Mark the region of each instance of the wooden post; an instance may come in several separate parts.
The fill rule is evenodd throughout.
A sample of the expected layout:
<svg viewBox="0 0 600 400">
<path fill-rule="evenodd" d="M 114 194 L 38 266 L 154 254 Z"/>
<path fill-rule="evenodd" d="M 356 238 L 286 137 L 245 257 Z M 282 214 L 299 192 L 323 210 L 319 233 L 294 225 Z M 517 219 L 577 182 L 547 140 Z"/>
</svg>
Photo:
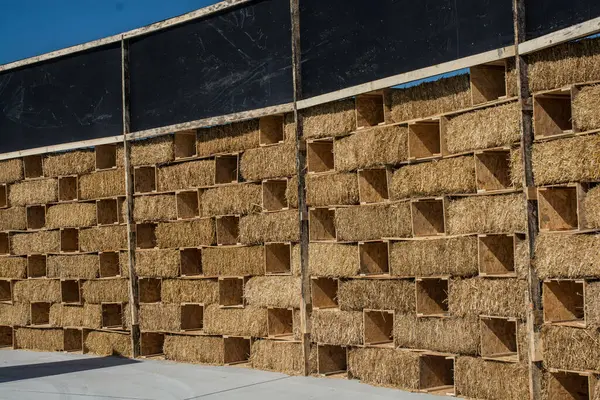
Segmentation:
<svg viewBox="0 0 600 400">
<path fill-rule="evenodd" d="M 311 308 L 310 291 L 310 277 L 308 271 L 308 212 L 305 195 L 306 150 L 303 138 L 303 122 L 298 110 L 297 103 L 302 97 L 300 51 L 300 19 L 299 0 L 290 0 L 292 36 L 292 50 L 293 84 L 294 88 L 293 111 L 296 124 L 296 163 L 298 187 L 298 206 L 300 230 L 300 263 L 301 283 L 301 302 L 300 317 L 304 363 L 304 375 L 310 375 L 310 366 L 309 361 L 311 348 L 309 312 Z"/>
<path fill-rule="evenodd" d="M 530 398 L 534 400 L 541 399 L 542 383 L 542 366 L 539 341 L 542 318 L 541 284 L 532 263 L 534 257 L 535 241 L 539 230 L 537 212 L 537 200 L 526 195 L 529 246 L 530 260 L 528 272 L 528 297 L 527 328 L 529 348 L 530 372 L 529 380 L 530 386 Z M 535 186 L 532 164 L 532 154 L 534 134 L 533 129 L 533 115 L 532 98 L 529 88 L 527 59 L 519 54 L 519 44 L 525 41 L 525 0 L 513 0 L 513 17 L 515 36 L 515 51 L 519 102 L 521 110 L 520 122 L 521 126 L 521 143 L 522 159 L 524 170 L 524 187 L 526 191 Z"/>
<path fill-rule="evenodd" d="M 138 313 L 139 305 L 139 284 L 135 270 L 135 258 L 136 238 L 135 225 L 133 219 L 133 195 L 134 191 L 133 182 L 133 171 L 130 162 L 131 144 L 127 139 L 127 135 L 130 131 L 129 88 L 129 42 L 123 39 L 121 40 L 122 56 L 122 97 L 123 119 L 123 128 L 124 164 L 126 191 L 126 206 L 128 253 L 129 284 L 129 298 L 131 317 L 131 328 L 132 358 L 140 357 L 140 334 Z"/>
</svg>

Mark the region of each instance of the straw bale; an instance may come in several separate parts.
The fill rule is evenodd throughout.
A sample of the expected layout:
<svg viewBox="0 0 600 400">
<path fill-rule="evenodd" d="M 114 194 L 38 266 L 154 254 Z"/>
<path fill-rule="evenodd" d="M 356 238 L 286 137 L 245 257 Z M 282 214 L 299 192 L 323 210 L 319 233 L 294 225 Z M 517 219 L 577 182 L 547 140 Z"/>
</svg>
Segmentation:
<svg viewBox="0 0 600 400">
<path fill-rule="evenodd" d="M 529 372 L 527 364 L 516 364 L 488 361 L 472 357 L 459 357 L 455 363 L 455 384 L 457 395 L 471 398 L 495 400 L 516 399 L 525 399 L 529 398 Z"/>
<path fill-rule="evenodd" d="M 242 243 L 249 244 L 272 242 L 276 242 L 299 241 L 299 218 L 297 209 L 277 212 L 248 215 L 240 219 L 239 228 L 239 238 Z"/>
<path fill-rule="evenodd" d="M 518 101 L 510 103 L 469 112 L 449 119 L 446 128 L 446 144 L 447 148 L 450 153 L 457 153 L 471 150 L 488 148 L 509 145 L 520 140 L 520 109 Z"/>
<path fill-rule="evenodd" d="M 130 334 L 126 334 L 107 332 L 92 331 L 88 333 L 84 343 L 84 347 L 89 353 L 103 356 L 116 355 L 126 357 L 132 357 Z"/>
<path fill-rule="evenodd" d="M 20 303 L 6 304 L 0 303 L 0 320 L 3 325 L 29 325 L 30 322 L 29 317 L 29 303 Z"/>
<path fill-rule="evenodd" d="M 134 166 L 158 164 L 174 160 L 174 135 L 165 135 L 163 136 L 156 137 L 149 139 L 137 140 L 133 142 L 132 141 L 130 163 Z"/>
<path fill-rule="evenodd" d="M 588 327 L 599 329 L 600 327 L 600 281 L 594 281 L 592 282 L 587 282 L 585 285 L 585 320 Z"/>
<path fill-rule="evenodd" d="M 189 280 L 181 279 L 168 279 L 162 281 L 161 290 L 161 300 L 165 303 L 182 303 L 186 302 L 208 304 L 217 303 L 219 300 L 219 290 L 217 280 L 207 279 L 193 279 Z"/>
<path fill-rule="evenodd" d="M 127 227 L 124 225 L 119 225 L 117 226 L 106 226 L 83 229 L 79 231 L 79 241 L 80 251 L 84 252 L 105 251 L 117 251 L 123 249 L 127 249 Z"/>
<path fill-rule="evenodd" d="M 573 83 L 586 82 L 600 80 L 600 72 L 597 67 L 600 62 L 600 42 L 598 38 L 591 38 L 577 41 L 572 41 L 537 52 L 528 55 L 529 68 L 528 69 L 530 91 L 535 92 L 557 88 Z"/>
<path fill-rule="evenodd" d="M 573 113 L 572 117 L 574 126 L 575 126 L 581 131 L 591 130 L 600 128 L 600 118 L 597 114 L 596 110 L 600 99 L 600 85 L 582 87 L 579 92 L 574 98 L 572 107 Z"/>
<path fill-rule="evenodd" d="M 181 309 L 180 304 L 170 304 L 155 303 L 151 304 L 140 304 L 139 309 L 139 317 L 140 329 L 143 331 L 163 331 L 176 332 L 181 330 Z"/>
<path fill-rule="evenodd" d="M 160 277 L 169 278 L 179 277 L 180 257 L 179 251 L 174 249 L 149 249 L 145 250 L 136 250 L 136 262 L 135 266 L 136 272 L 139 277 L 147 277 L 156 278 Z"/>
<path fill-rule="evenodd" d="M 215 164 L 214 160 L 200 160 L 196 161 L 184 162 L 158 168 L 157 186 L 159 191 L 172 191 L 176 190 L 210 186 L 214 184 L 215 172 Z"/>
<path fill-rule="evenodd" d="M 301 248 L 300 244 L 294 244 L 292 245 L 291 256 L 291 261 L 290 259 L 291 267 L 290 265 L 292 275 L 295 276 L 300 276 L 301 274 L 301 264 L 300 260 L 301 256 Z"/>
<path fill-rule="evenodd" d="M 52 229 L 66 227 L 83 227 L 96 225 L 96 204 L 92 203 L 68 203 L 66 204 L 59 204 L 48 207 L 46 211 L 46 227 Z"/>
<path fill-rule="evenodd" d="M 513 317 L 525 319 L 527 306 L 527 282 L 523 280 L 513 279 L 496 279 L 473 278 L 469 279 L 458 279 L 449 281 L 449 289 L 448 298 L 449 312 L 453 315 L 461 317 L 483 315 L 490 315 L 506 317 Z"/>
<path fill-rule="evenodd" d="M 173 194 L 163 194 L 161 195 L 140 196 L 134 198 L 134 204 L 133 215 L 134 221 L 139 222 L 162 221 L 177 220 L 176 196 Z M 123 219 L 126 219 L 127 208 L 125 206 L 122 211 Z"/>
<path fill-rule="evenodd" d="M 535 257 L 534 265 L 540 279 L 553 278 L 571 278 L 600 277 L 600 236 L 596 235 L 570 235 L 540 234 L 536 240 Z"/>
<path fill-rule="evenodd" d="M 304 138 L 314 138 L 344 136 L 356 129 L 356 116 L 354 99 L 349 99 L 338 101 L 320 105 L 301 111 L 303 126 L 303 132 Z"/>
<path fill-rule="evenodd" d="M 97 304 L 71 305 L 65 305 L 56 303 L 51 305 L 50 312 L 50 324 L 54 326 L 73 327 L 83 327 L 93 329 L 100 329 L 102 326 L 102 314 L 101 305 Z"/>
<path fill-rule="evenodd" d="M 394 324 L 394 333 L 395 345 L 401 348 L 426 349 L 436 351 L 472 355 L 479 355 L 479 350 L 480 334 L 479 321 L 478 317 L 462 318 L 418 318 L 414 315 L 402 315 L 396 314 Z"/>
<path fill-rule="evenodd" d="M 24 178 L 23 164 L 21 158 L 12 159 L 0 161 L 0 183 L 11 183 L 20 180 Z"/>
<path fill-rule="evenodd" d="M 600 348 L 598 344 L 600 341 L 600 331 L 593 329 L 583 329 L 571 327 L 550 325 L 543 325 L 541 337 L 543 344 L 543 352 L 544 366 L 558 369 L 583 371 L 587 370 L 600 371 Z"/>
<path fill-rule="evenodd" d="M 509 163 L 510 171 L 510 176 L 511 184 L 516 188 L 522 188 L 524 180 L 524 168 L 522 160 L 521 148 L 519 147 L 511 150 Z"/>
<path fill-rule="evenodd" d="M 45 279 L 39 279 L 18 281 L 14 283 L 13 292 L 13 300 L 18 303 L 23 302 L 61 302 L 61 293 L 60 282 L 59 280 Z"/>
<path fill-rule="evenodd" d="M 311 330 L 311 338 L 314 342 L 322 344 L 343 345 L 363 345 L 363 315 L 362 311 L 349 311 L 329 310 L 325 309 L 323 310 L 313 310 L 311 319 L 312 323 Z"/>
<path fill-rule="evenodd" d="M 43 175 L 49 177 L 55 177 L 67 175 L 76 175 L 89 172 L 95 169 L 95 155 L 94 150 L 89 149 L 85 150 L 79 150 L 50 154 L 45 156 L 43 162 Z"/>
<path fill-rule="evenodd" d="M 22 206 L 34 204 L 43 204 L 57 201 L 58 197 L 58 179 L 37 179 L 39 180 L 26 181 L 15 183 L 9 186 L 8 195 L 9 204 L 12 206 Z"/>
<path fill-rule="evenodd" d="M 296 154 L 295 145 L 286 143 L 278 145 L 258 148 L 245 151 L 241 156 L 240 165 L 241 176 L 246 180 L 256 180 L 291 176 L 296 174 Z"/>
<path fill-rule="evenodd" d="M 64 346 L 63 341 L 63 329 L 45 329 L 23 328 L 16 329 L 14 334 L 15 348 L 43 351 L 62 351 Z"/>
<path fill-rule="evenodd" d="M 0 257 L 0 278 L 10 278 L 21 279 L 26 278 L 27 260 L 25 257 Z"/>
<path fill-rule="evenodd" d="M 419 386 L 420 357 L 418 353 L 393 349 L 371 348 L 350 348 L 348 354 L 348 370 L 355 378 L 359 379 L 364 383 L 381 386 L 396 387 L 408 390 L 417 390 Z"/>
<path fill-rule="evenodd" d="M 198 156 L 208 156 L 221 153 L 228 153 L 246 150 L 252 148 L 259 147 L 259 120 L 255 119 L 246 121 L 200 129 L 197 132 L 197 150 Z"/>
<path fill-rule="evenodd" d="M 338 241 L 354 241 L 378 239 L 385 237 L 410 237 L 412 233 L 410 209 L 410 205 L 407 201 L 403 203 L 387 204 L 383 204 L 342 208 L 337 209 L 335 215 L 335 224 Z"/>
<path fill-rule="evenodd" d="M 125 196 L 125 171 L 122 169 L 115 169 L 113 170 L 99 171 L 79 176 L 79 194 L 81 199 L 93 199 L 120 196 Z"/>
<path fill-rule="evenodd" d="M 4 231 L 9 230 L 23 230 L 27 228 L 26 217 L 26 207 L 12 207 L 5 209 L 0 209 L 0 230 Z"/>
<path fill-rule="evenodd" d="M 162 248 L 195 247 L 195 246 L 210 245 L 215 242 L 215 224 L 214 219 L 205 218 L 188 221 L 168 222 L 162 222 L 157 224 L 155 232 L 157 245 Z"/>
<path fill-rule="evenodd" d="M 301 280 L 299 277 L 289 276 L 265 276 L 263 277 L 253 277 L 248 280 L 244 286 L 244 296 L 250 306 L 262 307 L 289 308 L 300 308 Z"/>
<path fill-rule="evenodd" d="M 218 247 L 203 248 L 202 253 L 202 266 L 204 274 L 210 276 L 224 275 L 225 276 L 236 276 L 263 275 L 265 271 L 265 267 L 264 250 L 263 246 L 237 247 L 238 246 L 228 247 L 220 246 Z"/>
<path fill-rule="evenodd" d="M 369 129 L 360 131 L 349 136 L 334 141 L 335 167 L 336 171 L 351 171 L 363 168 L 368 168 L 389 165 L 394 165 L 406 160 L 408 155 L 408 127 L 395 126 L 388 126 L 376 127 Z"/>
<path fill-rule="evenodd" d="M 295 117 L 293 113 L 289 113 L 284 115 L 284 141 L 290 143 L 295 143 L 296 139 L 296 126 Z"/>
<path fill-rule="evenodd" d="M 94 280 L 89 280 L 82 283 L 82 297 L 85 302 L 97 304 L 104 302 L 122 302 L 124 303 L 129 301 L 129 287 L 127 279 L 117 278 L 116 279 Z"/>
<path fill-rule="evenodd" d="M 249 306 L 244 308 L 221 308 L 216 304 L 212 304 L 204 308 L 204 331 L 209 334 L 240 336 L 263 337 L 267 336 L 267 311 L 266 309 Z"/>
<path fill-rule="evenodd" d="M 200 215 L 205 217 L 237 214 L 246 214 L 262 210 L 262 189 L 260 184 L 235 184 L 233 185 L 223 186 L 206 190 L 201 192 L 200 201 Z"/>
<path fill-rule="evenodd" d="M 596 186 L 588 191 L 585 197 L 583 204 L 583 214 L 585 217 L 587 228 L 600 228 L 600 186 Z"/>
<path fill-rule="evenodd" d="M 288 180 L 288 182 L 285 193 L 286 199 L 290 208 L 298 208 L 298 180 L 296 175 Z"/>
<path fill-rule="evenodd" d="M 223 363 L 224 358 L 223 339 L 219 337 L 199 336 L 166 335 L 163 348 L 166 359 L 180 362 L 195 363 L 218 365 Z"/>
<path fill-rule="evenodd" d="M 358 250 L 356 245 L 348 244 L 326 243 L 310 243 L 309 246 L 308 268 L 311 276 L 336 277 L 351 277 L 359 275 L 360 269 L 358 259 Z"/>
<path fill-rule="evenodd" d="M 50 278 L 68 278 L 91 279 L 97 278 L 99 275 L 99 257 L 95 254 L 77 254 L 75 255 L 49 255 L 47 258 L 47 276 Z"/>
<path fill-rule="evenodd" d="M 446 213 L 446 225 L 448 234 L 491 233 L 523 232 L 527 231 L 526 204 L 523 194 L 517 193 L 515 194 L 488 196 L 475 196 L 462 198 L 453 200 L 448 203 Z"/>
<path fill-rule="evenodd" d="M 536 185 L 545 185 L 572 182 L 587 182 L 600 181 L 600 134 L 582 136 L 537 143 L 533 145 L 532 162 Z"/>
<path fill-rule="evenodd" d="M 413 119 L 441 114 L 447 112 L 467 108 L 471 106 L 471 100 L 470 79 L 468 73 L 451 77 L 443 78 L 434 81 L 422 83 L 418 85 L 402 89 L 394 90 L 391 96 L 391 122 L 401 122 Z"/>
<path fill-rule="evenodd" d="M 359 204 L 359 198 L 358 181 L 356 173 L 341 173 L 337 174 L 306 175 L 306 202 L 308 206 L 348 205 Z"/>
<path fill-rule="evenodd" d="M 60 231 L 38 231 L 40 232 L 26 233 L 18 233 L 10 236 L 10 245 L 11 253 L 16 255 L 39 254 L 55 252 L 59 252 L 60 248 Z"/>
<path fill-rule="evenodd" d="M 251 361 L 253 368 L 264 370 L 274 371 L 284 373 L 290 375 L 302 375 L 304 367 L 304 360 L 302 347 L 301 343 L 275 341 L 267 340 L 258 340 L 253 343 L 251 349 Z"/>
<path fill-rule="evenodd" d="M 457 194 L 474 193 L 477 191 L 475 175 L 475 164 L 472 156 L 466 156 L 405 166 L 400 168 L 393 174 L 391 182 L 390 191 L 392 199 L 397 200 L 413 197 L 418 197 L 433 196 L 447 194 Z"/>
<path fill-rule="evenodd" d="M 394 242 L 390 244 L 390 273 L 396 276 L 416 276 L 420 277 L 441 275 L 462 276 L 472 276 L 478 274 L 478 259 L 477 238 L 473 236 L 446 238 L 418 241 L 408 241 Z"/>
<path fill-rule="evenodd" d="M 530 258 L 529 243 L 527 239 L 525 238 L 522 239 L 517 237 L 516 240 L 516 245 L 514 257 L 515 265 L 515 271 L 518 278 L 523 279 L 527 279 L 529 271 L 530 265 Z"/>
<path fill-rule="evenodd" d="M 400 313 L 410 313 L 415 311 L 415 287 L 414 282 L 406 280 L 364 280 L 355 280 L 341 281 L 337 296 L 340 309 L 359 311 L 366 309 L 393 310 Z"/>
<path fill-rule="evenodd" d="M 507 97 L 514 97 L 518 96 L 518 78 L 515 60 L 512 58 L 506 59 L 506 85 Z"/>
<path fill-rule="evenodd" d="M 125 278 L 129 278 L 129 256 L 128 251 L 120 251 L 119 254 L 119 261 L 120 275 Z"/>
</svg>

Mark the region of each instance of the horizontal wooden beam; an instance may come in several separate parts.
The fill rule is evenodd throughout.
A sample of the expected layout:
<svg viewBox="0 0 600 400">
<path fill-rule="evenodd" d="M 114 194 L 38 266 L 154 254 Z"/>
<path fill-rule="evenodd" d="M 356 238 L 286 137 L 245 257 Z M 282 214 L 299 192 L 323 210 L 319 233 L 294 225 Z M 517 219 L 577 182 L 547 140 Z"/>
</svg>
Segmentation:
<svg viewBox="0 0 600 400">
<path fill-rule="evenodd" d="M 528 41 L 523 42 L 519 44 L 519 54 L 524 55 L 545 49 L 559 44 L 578 39 L 600 32 L 600 17 L 578 24 L 569 27 Z"/>
<path fill-rule="evenodd" d="M 0 160 L 4 160 L 14 158 L 33 155 L 71 150 L 84 148 L 106 144 L 118 143 L 123 141 L 123 134 L 118 136 L 112 136 L 103 138 L 80 141 L 47 146 L 11 152 L 0 154 Z"/>
</svg>

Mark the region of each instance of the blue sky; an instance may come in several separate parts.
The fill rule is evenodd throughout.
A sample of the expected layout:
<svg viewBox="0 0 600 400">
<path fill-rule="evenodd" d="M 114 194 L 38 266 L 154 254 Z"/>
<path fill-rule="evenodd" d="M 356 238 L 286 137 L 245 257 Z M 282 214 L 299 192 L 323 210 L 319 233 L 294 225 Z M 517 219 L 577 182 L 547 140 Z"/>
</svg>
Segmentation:
<svg viewBox="0 0 600 400">
<path fill-rule="evenodd" d="M 189 12 L 217 2 L 219 0 L 0 0 L 0 64 L 6 63 L 116 34 Z"/>
</svg>

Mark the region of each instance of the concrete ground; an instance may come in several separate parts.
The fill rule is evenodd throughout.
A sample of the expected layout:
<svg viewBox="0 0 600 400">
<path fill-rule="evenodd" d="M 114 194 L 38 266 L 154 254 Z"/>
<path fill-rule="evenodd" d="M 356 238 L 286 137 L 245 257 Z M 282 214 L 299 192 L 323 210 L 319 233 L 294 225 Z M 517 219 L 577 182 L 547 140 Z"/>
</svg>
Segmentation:
<svg viewBox="0 0 600 400">
<path fill-rule="evenodd" d="M 165 400 L 220 399 L 267 400 L 271 399 L 284 400 L 326 399 L 353 400 L 373 399 L 378 400 L 392 399 L 399 400 L 435 400 L 437 396 L 409 393 L 391 389 L 373 387 L 354 380 L 296 377 L 238 367 L 207 367 L 156 360 L 134 360 L 111 357 L 96 357 L 86 355 L 5 350 L 0 352 L 0 399 L 10 399 L 27 400 L 31 399 L 60 400 L 120 399 L 135 400 L 150 399 Z"/>
</svg>

